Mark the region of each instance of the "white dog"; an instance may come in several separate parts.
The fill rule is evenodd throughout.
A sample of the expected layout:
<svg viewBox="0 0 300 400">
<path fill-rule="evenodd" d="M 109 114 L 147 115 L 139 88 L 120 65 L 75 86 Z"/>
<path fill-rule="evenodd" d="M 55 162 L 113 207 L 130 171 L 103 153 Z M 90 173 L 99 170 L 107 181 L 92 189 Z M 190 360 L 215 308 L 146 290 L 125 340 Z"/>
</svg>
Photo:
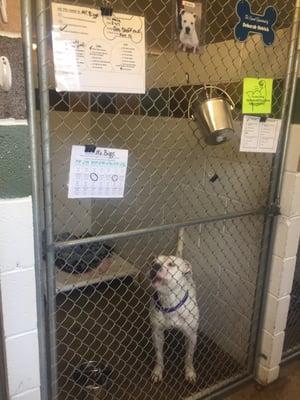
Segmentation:
<svg viewBox="0 0 300 400">
<path fill-rule="evenodd" d="M 180 12 L 182 29 L 181 29 L 179 37 L 180 41 L 180 48 L 181 46 L 184 52 L 188 49 L 192 49 L 192 50 L 195 54 L 199 46 L 199 41 L 197 33 L 195 27 L 197 16 L 197 15 L 190 12 L 188 12 L 183 9 Z"/>
<path fill-rule="evenodd" d="M 159 256 L 155 261 L 150 272 L 150 276 L 155 292 L 151 307 L 150 316 L 153 333 L 153 339 L 156 352 L 156 364 L 152 374 L 152 380 L 159 383 L 162 379 L 164 365 L 163 358 L 164 330 L 175 328 L 183 332 L 186 338 L 185 377 L 189 382 L 195 382 L 196 378 L 196 374 L 193 363 L 193 358 L 197 340 L 197 334 L 199 319 L 199 311 L 196 299 L 195 287 L 192 276 L 192 271 L 190 263 L 174 256 Z"/>
</svg>

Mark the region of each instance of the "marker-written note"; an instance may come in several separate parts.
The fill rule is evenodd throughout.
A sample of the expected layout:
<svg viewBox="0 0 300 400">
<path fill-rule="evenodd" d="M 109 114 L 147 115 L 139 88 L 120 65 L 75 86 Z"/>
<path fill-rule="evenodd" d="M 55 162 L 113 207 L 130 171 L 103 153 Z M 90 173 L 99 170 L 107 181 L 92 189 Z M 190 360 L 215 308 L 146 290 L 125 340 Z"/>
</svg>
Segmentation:
<svg viewBox="0 0 300 400">
<path fill-rule="evenodd" d="M 242 112 L 245 114 L 270 114 L 272 109 L 273 80 L 274 79 L 252 78 L 244 78 L 243 85 L 243 91 Z"/>
<path fill-rule="evenodd" d="M 124 194 L 128 157 L 128 150 L 97 147 L 94 152 L 85 152 L 85 146 L 74 145 L 72 148 L 69 177 L 68 198 L 122 198 Z"/>
<path fill-rule="evenodd" d="M 278 141 L 281 125 L 281 120 L 277 119 L 269 118 L 264 122 L 262 122 L 260 117 L 244 115 L 242 131 L 240 146 L 240 151 L 245 152 L 253 152 L 276 153 Z"/>
<path fill-rule="evenodd" d="M 116 93 L 145 93 L 145 26 L 144 17 L 115 13 L 111 16 L 102 16 L 98 9 L 57 3 L 52 3 L 52 18 L 53 22 L 52 33 L 53 50 L 56 86 L 57 91 L 111 92 Z"/>
</svg>

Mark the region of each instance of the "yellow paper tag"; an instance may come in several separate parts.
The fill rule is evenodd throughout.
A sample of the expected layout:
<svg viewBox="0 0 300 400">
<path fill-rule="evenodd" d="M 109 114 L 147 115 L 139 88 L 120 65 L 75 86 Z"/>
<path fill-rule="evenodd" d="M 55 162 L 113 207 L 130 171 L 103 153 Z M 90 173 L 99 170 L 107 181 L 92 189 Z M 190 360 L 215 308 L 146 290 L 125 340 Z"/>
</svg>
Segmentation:
<svg viewBox="0 0 300 400">
<path fill-rule="evenodd" d="M 242 114 L 270 114 L 272 110 L 272 99 L 273 83 L 273 79 L 267 78 L 244 78 L 243 83 L 243 91 Z"/>
</svg>

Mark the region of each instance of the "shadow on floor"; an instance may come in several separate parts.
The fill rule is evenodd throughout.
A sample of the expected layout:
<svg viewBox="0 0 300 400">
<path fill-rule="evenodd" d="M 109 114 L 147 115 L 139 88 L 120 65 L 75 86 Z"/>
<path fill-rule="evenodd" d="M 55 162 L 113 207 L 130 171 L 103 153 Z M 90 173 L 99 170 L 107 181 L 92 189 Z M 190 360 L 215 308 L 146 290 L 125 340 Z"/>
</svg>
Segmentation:
<svg viewBox="0 0 300 400">
<path fill-rule="evenodd" d="M 300 358 L 283 366 L 281 370 L 280 377 L 278 380 L 266 387 L 259 386 L 258 384 L 254 383 L 249 384 L 241 388 L 241 389 L 225 398 L 224 400 L 300 400 Z"/>
</svg>

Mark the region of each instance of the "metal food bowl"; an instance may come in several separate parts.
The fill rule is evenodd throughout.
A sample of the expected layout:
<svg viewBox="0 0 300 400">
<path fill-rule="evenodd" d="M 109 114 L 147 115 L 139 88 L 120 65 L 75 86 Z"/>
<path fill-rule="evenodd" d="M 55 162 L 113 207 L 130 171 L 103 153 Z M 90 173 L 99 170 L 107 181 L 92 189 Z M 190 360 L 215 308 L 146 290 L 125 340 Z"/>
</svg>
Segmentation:
<svg viewBox="0 0 300 400">
<path fill-rule="evenodd" d="M 93 361 L 87 361 L 77 366 L 74 370 L 72 377 L 75 382 L 79 385 L 88 389 L 96 390 L 102 387 L 108 383 L 113 370 L 112 367 L 101 362 Z"/>
</svg>

